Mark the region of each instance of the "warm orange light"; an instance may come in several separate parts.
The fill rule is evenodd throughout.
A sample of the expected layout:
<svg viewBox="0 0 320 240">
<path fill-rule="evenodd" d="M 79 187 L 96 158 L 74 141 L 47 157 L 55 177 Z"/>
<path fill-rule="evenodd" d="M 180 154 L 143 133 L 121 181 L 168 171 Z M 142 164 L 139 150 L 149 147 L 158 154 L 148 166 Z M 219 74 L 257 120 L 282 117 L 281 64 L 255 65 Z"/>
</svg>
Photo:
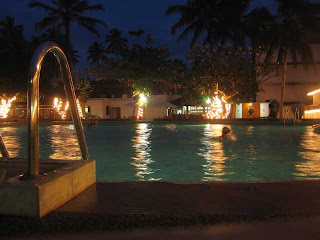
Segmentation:
<svg viewBox="0 0 320 240">
<path fill-rule="evenodd" d="M 228 104 L 224 98 L 223 96 L 221 99 L 220 99 L 217 94 L 211 101 L 211 104 L 208 112 L 205 116 L 209 119 L 223 119 L 227 118 L 230 113 L 231 109 L 231 104 Z M 225 107 L 225 112 L 223 106 L 223 104 Z"/>
<path fill-rule="evenodd" d="M 61 117 L 62 119 L 66 119 L 67 110 L 69 109 L 69 102 L 67 101 L 63 110 L 63 104 L 62 100 L 56 97 L 55 99 L 54 97 L 54 103 L 53 108 L 56 109 L 56 110 Z M 80 104 L 79 99 L 78 100 L 77 98 L 76 103 L 78 110 L 80 118 L 84 118 Z"/>
<path fill-rule="evenodd" d="M 314 109 L 312 110 L 307 110 L 306 109 L 305 114 L 320 113 L 320 109 Z"/>
<path fill-rule="evenodd" d="M 308 93 L 308 94 L 306 95 L 311 96 L 315 94 L 320 92 L 320 89 L 316 90 Z"/>
<path fill-rule="evenodd" d="M 138 111 L 137 119 L 142 119 L 143 117 L 143 115 L 144 111 L 142 107 L 140 107 L 139 106 Z"/>
<path fill-rule="evenodd" d="M 143 107 L 145 107 L 147 105 L 148 101 L 147 97 L 142 93 L 139 96 L 139 100 L 137 102 L 138 108 L 139 106 L 138 110 L 137 119 L 142 119 L 143 117 L 144 112 Z"/>
<path fill-rule="evenodd" d="M 8 100 L 2 99 L 1 98 L 0 109 L 0 118 L 7 118 L 8 113 L 10 110 L 12 102 L 16 100 L 16 97 L 14 97 Z"/>
<path fill-rule="evenodd" d="M 78 98 L 76 101 L 76 102 L 79 114 L 80 118 L 84 118 L 81 106 Z"/>
<path fill-rule="evenodd" d="M 63 120 L 64 119 L 66 118 L 66 112 L 68 109 L 68 105 L 70 104 L 66 104 L 64 110 L 62 110 L 62 106 L 63 104 L 62 100 L 56 97 L 55 99 L 54 97 L 54 103 L 53 108 L 56 109 L 56 110 Z"/>
</svg>

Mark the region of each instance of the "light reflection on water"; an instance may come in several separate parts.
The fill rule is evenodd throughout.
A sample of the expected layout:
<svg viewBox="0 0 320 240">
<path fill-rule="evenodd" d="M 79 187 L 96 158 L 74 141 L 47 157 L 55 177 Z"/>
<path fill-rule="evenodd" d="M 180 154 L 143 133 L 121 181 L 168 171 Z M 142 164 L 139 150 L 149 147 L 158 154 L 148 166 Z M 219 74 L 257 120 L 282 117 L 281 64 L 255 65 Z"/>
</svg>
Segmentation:
<svg viewBox="0 0 320 240">
<path fill-rule="evenodd" d="M 73 125 L 52 125 L 51 127 L 51 131 L 49 131 L 48 136 L 51 147 L 53 153 L 49 155 L 49 158 L 54 159 L 73 160 L 77 160 L 81 159 L 81 155 L 80 150 L 78 145 L 78 141 L 75 133 Z"/>
<path fill-rule="evenodd" d="M 204 129 L 204 137 L 200 140 L 204 147 L 199 149 L 200 153 L 197 154 L 205 158 L 206 162 L 203 166 L 204 171 L 204 175 L 202 180 L 207 181 L 211 181 L 215 180 L 221 181 L 223 176 L 225 175 L 225 162 L 227 158 L 224 153 L 223 144 L 222 140 L 219 139 L 219 136 L 221 136 L 223 125 L 213 124 L 207 124 Z"/>
<path fill-rule="evenodd" d="M 156 180 L 151 177 L 152 176 L 147 176 L 154 173 L 150 166 L 149 165 L 154 162 L 153 161 L 151 157 L 151 142 L 149 139 L 152 132 L 152 129 L 149 123 L 140 123 L 136 125 L 136 134 L 133 138 L 132 140 L 134 149 L 136 154 L 132 159 L 133 160 L 131 164 L 136 167 L 136 176 L 137 176 L 139 180 Z"/>
<path fill-rule="evenodd" d="M 298 172 L 294 174 L 299 177 L 304 176 L 320 176 L 320 134 L 314 132 L 314 130 L 312 126 L 308 126 L 302 135 L 300 145 L 302 147 L 302 151 L 299 152 L 300 157 L 306 161 L 301 161 L 296 164 L 295 167 Z"/>
<path fill-rule="evenodd" d="M 9 152 L 10 157 L 19 157 L 19 152 L 21 148 L 21 141 L 20 137 L 18 133 L 18 128 L 10 126 L 5 126 L 7 127 L 2 127 L 0 130 L 0 135 L 1 133 L 4 142 Z M 0 154 L 1 156 L 1 152 Z"/>
<path fill-rule="evenodd" d="M 245 125 L 229 125 L 233 132 L 232 137 L 225 139 L 218 139 L 225 125 L 213 124 L 202 125 L 172 124 L 129 123 L 131 124 L 100 124 L 97 129 L 85 129 L 91 158 L 97 160 L 98 178 L 105 179 L 138 180 L 199 181 L 239 181 L 278 180 L 304 178 L 320 178 L 320 134 L 314 133 L 312 126 L 292 126 L 256 125 L 251 126 Z M 41 159 L 53 158 L 58 159 L 82 159 L 73 125 L 41 125 L 40 130 L 40 149 Z M 0 125 L 0 132 L 12 157 L 26 157 L 27 147 L 27 126 L 13 125 Z"/>
</svg>

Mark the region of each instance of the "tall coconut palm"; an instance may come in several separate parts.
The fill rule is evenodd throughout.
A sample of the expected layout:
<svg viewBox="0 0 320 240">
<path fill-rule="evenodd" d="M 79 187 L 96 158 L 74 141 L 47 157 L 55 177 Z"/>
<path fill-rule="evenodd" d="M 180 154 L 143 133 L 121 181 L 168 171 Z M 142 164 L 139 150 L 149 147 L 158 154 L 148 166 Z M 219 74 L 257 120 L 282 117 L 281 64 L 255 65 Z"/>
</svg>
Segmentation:
<svg viewBox="0 0 320 240">
<path fill-rule="evenodd" d="M 136 31 L 131 31 L 127 32 L 130 34 L 128 35 L 134 36 L 139 38 L 139 37 L 145 33 L 145 31 L 144 30 L 140 28 L 141 29 L 139 29 Z"/>
<path fill-rule="evenodd" d="M 87 0 L 50 0 L 52 4 L 51 5 L 47 5 L 39 1 L 33 1 L 27 5 L 31 8 L 39 8 L 45 11 L 48 15 L 41 21 L 36 24 L 36 30 L 42 30 L 50 26 L 55 25 L 59 28 L 64 28 L 65 32 L 65 44 L 67 57 L 70 59 L 72 54 L 70 35 L 70 27 L 72 22 L 75 22 L 87 30 L 99 36 L 98 31 L 96 27 L 99 25 L 106 27 L 106 24 L 102 21 L 95 18 L 84 16 L 84 14 L 88 12 L 95 11 L 104 10 L 104 7 L 100 4 L 93 5 L 89 5 Z"/>
<path fill-rule="evenodd" d="M 171 27 L 171 34 L 175 35 L 179 29 L 184 29 L 178 38 L 178 41 L 185 39 L 189 34 L 193 32 L 193 36 L 190 47 L 193 47 L 197 41 L 203 34 L 207 34 L 206 38 L 209 38 L 210 32 L 210 26 L 214 25 L 217 20 L 214 16 L 218 14 L 218 7 L 216 1 L 206 0 L 197 0 L 199 1 L 192 0 L 188 0 L 186 5 L 174 5 L 169 7 L 166 11 L 167 16 L 174 14 L 180 15 L 180 20 Z"/>
<path fill-rule="evenodd" d="M 24 40 L 23 31 L 23 25 L 15 25 L 15 19 L 8 16 L 0 20 L 0 86 L 0 94 L 6 94 L 13 95 L 18 92 L 22 93 L 25 91 L 26 83 L 26 78 L 28 66 L 30 64 L 30 60 L 28 52 L 28 42 Z"/>
<path fill-rule="evenodd" d="M 66 51 L 67 49 L 67 47 L 65 45 L 65 40 L 64 42 L 65 36 L 62 34 L 60 29 L 54 26 L 47 29 L 46 33 L 42 34 L 40 37 L 41 42 L 48 41 L 52 41 L 58 43 L 63 50 Z M 78 55 L 78 51 L 73 48 L 72 43 L 70 46 L 70 50 L 71 54 L 69 58 L 71 65 L 73 66 L 79 62 L 79 60 L 77 60 L 81 57 Z"/>
<path fill-rule="evenodd" d="M 191 42 L 191 49 L 199 39 L 204 35 L 205 35 L 204 41 L 213 45 L 219 42 L 223 44 L 230 42 L 238 45 L 244 43 L 244 36 L 241 30 L 242 21 L 251 1 L 252 0 L 226 0 L 222 1 L 216 0 L 188 0 L 186 5 L 176 5 L 169 7 L 166 11 L 167 16 L 175 13 L 180 15 L 180 20 L 171 27 L 171 32 L 174 36 L 179 29 L 183 30 L 178 39 L 179 40 L 186 38 L 189 34 L 193 32 L 193 36 Z"/>
<path fill-rule="evenodd" d="M 313 55 L 310 43 L 307 34 L 307 29 L 311 26 L 318 26 L 319 21 L 317 17 L 317 13 L 312 10 L 312 6 L 310 2 L 305 0 L 277 0 L 278 6 L 277 24 L 274 24 L 272 31 L 272 38 L 270 42 L 266 57 L 266 61 L 271 61 L 273 55 L 276 55 L 277 61 L 282 67 L 282 78 L 280 104 L 280 118 L 283 118 L 285 93 L 285 88 L 287 79 L 288 59 L 289 54 L 294 64 L 301 63 L 306 67 L 314 62 L 313 59 Z"/>
<path fill-rule="evenodd" d="M 102 62 L 106 59 L 105 52 L 105 48 L 102 43 L 94 42 L 89 46 L 88 51 L 88 55 L 87 59 L 91 64 L 95 64 L 99 66 L 101 62 Z"/>
<path fill-rule="evenodd" d="M 55 26 L 51 26 L 53 27 L 48 28 L 46 32 L 40 36 L 43 41 L 52 41 L 57 43 L 62 46 L 65 45 L 64 39 L 65 39 L 63 35 L 61 34 L 61 30 L 57 28 Z"/>
<path fill-rule="evenodd" d="M 3 19 L 5 20 L 0 21 L 0 35 L 1 39 L 6 41 L 9 44 L 15 44 L 19 43 L 24 42 L 23 31 L 23 26 L 21 25 L 15 25 L 15 19 L 12 17 L 8 16 Z"/>
<path fill-rule="evenodd" d="M 140 44 L 141 46 L 140 40 L 141 36 L 146 32 L 144 30 L 140 28 L 141 29 L 139 29 L 136 31 L 130 31 L 127 33 L 131 36 L 135 37 L 138 41 L 138 43 L 136 44 L 132 44 L 135 45 Z"/>
<path fill-rule="evenodd" d="M 121 32 L 117 29 L 114 29 L 110 30 L 110 35 L 107 35 L 105 39 L 105 43 L 109 44 L 108 45 L 106 49 L 109 52 L 114 54 L 118 56 L 122 54 L 124 50 L 128 49 L 127 42 L 128 44 L 128 40 L 124 38 L 121 37 Z"/>
<path fill-rule="evenodd" d="M 263 7 L 259 8 L 257 8 L 253 9 L 250 13 L 244 16 L 243 29 L 245 35 L 249 38 L 251 42 L 251 46 L 256 47 L 261 47 L 269 41 L 272 34 L 272 26 L 274 26 L 275 22 L 275 16 L 273 16 L 267 8 Z"/>
</svg>

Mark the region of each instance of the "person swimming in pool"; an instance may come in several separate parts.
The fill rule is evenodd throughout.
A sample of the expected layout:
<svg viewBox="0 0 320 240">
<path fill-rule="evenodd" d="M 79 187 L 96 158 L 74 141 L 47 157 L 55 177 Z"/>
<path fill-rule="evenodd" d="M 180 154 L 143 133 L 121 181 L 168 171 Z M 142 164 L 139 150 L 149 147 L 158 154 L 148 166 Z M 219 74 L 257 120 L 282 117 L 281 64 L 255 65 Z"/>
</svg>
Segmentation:
<svg viewBox="0 0 320 240">
<path fill-rule="evenodd" d="M 230 128 L 226 127 L 223 127 L 222 131 L 222 135 L 218 138 L 224 138 L 229 136 L 231 131 Z"/>
</svg>

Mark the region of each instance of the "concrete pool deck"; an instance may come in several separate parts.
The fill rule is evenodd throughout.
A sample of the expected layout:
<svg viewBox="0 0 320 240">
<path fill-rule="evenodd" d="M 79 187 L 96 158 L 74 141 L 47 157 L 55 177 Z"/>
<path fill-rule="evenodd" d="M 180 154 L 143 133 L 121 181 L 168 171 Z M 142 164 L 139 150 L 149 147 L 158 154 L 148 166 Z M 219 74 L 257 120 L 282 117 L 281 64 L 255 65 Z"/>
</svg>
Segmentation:
<svg viewBox="0 0 320 240">
<path fill-rule="evenodd" d="M 275 221 L 287 221 L 311 217 L 319 222 L 320 210 L 320 180 L 305 180 L 301 181 L 263 182 L 241 183 L 226 182 L 208 183 L 181 183 L 159 182 L 113 182 L 99 181 L 59 208 L 41 219 L 33 218 L 14 217 L 0 216 L 0 235 L 9 236 L 23 234 L 38 234 L 42 235 L 61 234 L 73 234 L 109 231 L 118 231 L 139 229 L 177 227 L 201 227 L 224 223 L 250 223 L 254 221 L 262 222 Z"/>
</svg>

